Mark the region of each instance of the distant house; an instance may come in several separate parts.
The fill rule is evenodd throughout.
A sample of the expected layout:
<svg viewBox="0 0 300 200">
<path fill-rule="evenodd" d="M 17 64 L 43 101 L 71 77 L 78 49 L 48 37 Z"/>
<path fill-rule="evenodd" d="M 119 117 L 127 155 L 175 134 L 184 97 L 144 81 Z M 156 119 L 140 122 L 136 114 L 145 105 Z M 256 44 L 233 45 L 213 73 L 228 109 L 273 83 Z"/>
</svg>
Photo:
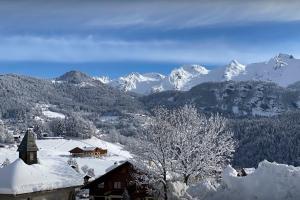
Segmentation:
<svg viewBox="0 0 300 200">
<path fill-rule="evenodd" d="M 19 154 L 19 158 L 7 166 L 0 169 L 0 199 L 7 200 L 50 200 L 54 200 L 58 199 L 65 200 L 71 200 L 75 199 L 75 194 L 80 188 L 83 185 L 82 176 L 79 174 L 62 160 L 56 160 L 56 161 L 44 159 L 40 164 L 37 155 L 38 148 L 35 141 L 34 133 L 29 129 L 26 133 L 18 149 Z"/>
<path fill-rule="evenodd" d="M 137 200 L 148 200 L 153 199 L 147 190 L 148 186 L 141 186 L 136 183 L 135 179 L 136 179 L 135 175 L 139 173 L 135 168 L 130 162 L 125 162 L 121 164 L 114 166 L 110 171 L 91 182 L 86 184 L 82 189 L 88 189 L 89 191 L 90 198 L 94 200 L 115 200 L 128 199 L 126 198 Z M 127 196 L 127 198 L 124 197 Z"/>
<path fill-rule="evenodd" d="M 107 154 L 107 149 L 104 149 L 96 147 L 85 147 L 81 148 L 77 147 L 69 151 L 70 152 L 72 156 L 77 157 L 97 157 L 102 156 Z"/>
</svg>

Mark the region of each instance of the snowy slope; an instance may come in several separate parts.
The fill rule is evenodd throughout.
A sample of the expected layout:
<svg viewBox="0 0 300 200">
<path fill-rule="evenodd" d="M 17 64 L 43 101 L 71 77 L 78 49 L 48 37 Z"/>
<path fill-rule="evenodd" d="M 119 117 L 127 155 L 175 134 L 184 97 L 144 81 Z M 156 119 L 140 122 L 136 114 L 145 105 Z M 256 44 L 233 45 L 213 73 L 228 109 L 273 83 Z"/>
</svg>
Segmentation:
<svg viewBox="0 0 300 200">
<path fill-rule="evenodd" d="M 208 181 L 203 182 L 189 188 L 187 191 L 195 200 L 220 200 L 218 199 L 227 200 L 242 200 L 240 199 L 249 200 L 296 200 L 300 199 L 300 168 L 283 164 L 271 163 L 267 161 L 262 161 L 259 165 L 252 173 L 244 177 L 237 177 L 237 171 L 230 166 L 225 169 L 222 176 L 222 180 L 220 185 L 215 185 Z"/>
<path fill-rule="evenodd" d="M 113 165 L 116 162 L 127 160 L 132 157 L 128 151 L 123 150 L 122 146 L 104 141 L 97 138 L 92 138 L 90 139 L 81 140 L 69 139 L 71 140 L 63 139 L 36 140 L 36 142 L 39 149 L 38 153 L 38 157 L 41 163 L 46 166 L 50 166 L 56 165 L 60 163 L 64 163 L 66 164 L 70 154 L 69 151 L 76 147 L 100 147 L 108 150 L 108 155 L 100 158 L 88 158 L 90 157 L 82 158 L 75 158 L 80 168 L 85 165 L 95 170 L 95 175 L 99 176 L 104 174 L 106 169 Z M 12 147 L 10 148 L 4 148 L 0 149 L 0 164 L 7 158 L 12 162 L 18 158 L 17 147 Z"/>
<path fill-rule="evenodd" d="M 117 79 L 111 80 L 108 78 L 102 79 L 104 78 L 98 78 L 104 83 L 109 84 L 122 90 L 127 92 L 128 91 L 140 94 L 149 94 L 162 91 L 171 90 L 181 90 L 186 91 L 199 84 L 206 82 L 239 81 L 246 81 L 251 80 L 272 82 L 276 83 L 280 86 L 286 87 L 300 80 L 300 59 L 296 59 L 291 55 L 283 54 L 279 54 L 265 62 L 256 63 L 245 65 L 241 64 L 236 60 L 232 60 L 228 65 L 210 70 L 206 69 L 205 67 L 198 65 L 187 65 L 174 69 L 170 74 L 166 76 L 156 73 L 141 74 L 137 73 L 132 73 L 127 76 L 121 77 Z"/>
</svg>

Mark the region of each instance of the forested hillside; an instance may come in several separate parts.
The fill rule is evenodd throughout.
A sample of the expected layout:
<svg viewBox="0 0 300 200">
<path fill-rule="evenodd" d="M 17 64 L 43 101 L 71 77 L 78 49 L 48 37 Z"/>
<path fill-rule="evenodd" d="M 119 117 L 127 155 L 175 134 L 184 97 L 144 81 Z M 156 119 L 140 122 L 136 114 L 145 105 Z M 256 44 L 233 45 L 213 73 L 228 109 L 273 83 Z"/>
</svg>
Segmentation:
<svg viewBox="0 0 300 200">
<path fill-rule="evenodd" d="M 0 76 L 0 114 L 7 125 L 12 127 L 16 126 L 21 129 L 30 125 L 45 121 L 57 121 L 55 116 L 49 116 L 45 113 L 50 112 L 66 116 L 78 115 L 82 119 L 93 122 L 97 126 L 103 125 L 104 117 L 108 118 L 113 116 L 118 118 L 119 121 L 126 120 L 131 113 L 144 113 L 143 106 L 135 97 L 108 86 L 80 72 L 69 72 L 55 80 L 46 80 L 12 74 Z M 130 123 L 127 124 L 123 123 L 124 126 L 129 126 Z"/>
<path fill-rule="evenodd" d="M 198 109 L 205 112 L 219 112 L 231 117 L 267 116 L 272 116 L 292 110 L 299 109 L 300 90 L 296 90 L 281 87 L 273 83 L 257 81 L 235 82 L 226 82 L 204 83 L 194 87 L 189 91 L 184 92 L 180 91 L 168 91 L 154 94 L 142 97 L 141 100 L 149 109 L 159 105 L 169 107 L 171 108 L 181 106 L 188 103 L 191 104 L 195 104 Z"/>
<path fill-rule="evenodd" d="M 194 105 L 199 111 L 207 114 L 220 113 L 229 119 L 231 129 L 239 144 L 232 163 L 237 166 L 254 166 L 263 159 L 296 165 L 300 164 L 298 156 L 300 152 L 300 125 L 299 97 L 300 91 L 298 82 L 287 88 L 283 88 L 273 83 L 248 81 L 244 82 L 203 83 L 186 92 L 178 91 L 167 91 L 146 96 L 140 97 L 130 93 L 126 93 L 106 85 L 83 73 L 71 71 L 53 80 L 47 80 L 24 76 L 8 74 L 0 76 L 0 114 L 6 128 L 19 132 L 30 126 L 35 126 L 35 131 L 40 134 L 46 132 L 53 136 L 62 135 L 73 137 L 86 138 L 94 134 L 105 134 L 110 141 L 126 144 L 131 140 L 124 136 L 133 136 L 144 131 L 145 125 L 151 116 L 151 110 L 159 105 L 171 109 L 188 104 Z M 0 142 L 11 141 L 11 135 L 4 131 L 0 136 Z"/>
</svg>

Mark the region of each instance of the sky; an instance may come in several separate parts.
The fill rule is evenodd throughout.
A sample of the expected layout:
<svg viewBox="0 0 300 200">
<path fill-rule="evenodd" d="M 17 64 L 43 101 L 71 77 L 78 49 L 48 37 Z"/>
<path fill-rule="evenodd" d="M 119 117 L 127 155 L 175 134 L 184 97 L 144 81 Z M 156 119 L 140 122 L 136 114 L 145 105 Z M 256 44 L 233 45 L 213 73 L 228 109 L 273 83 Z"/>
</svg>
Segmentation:
<svg viewBox="0 0 300 200">
<path fill-rule="evenodd" d="M 42 0 L 0 0 L 0 73 L 16 73 L 48 78 L 58 76 L 67 71 L 74 70 L 79 70 L 94 76 L 109 76 L 113 78 L 133 72 L 159 72 L 165 74 L 169 73 L 173 68 L 186 64 L 199 64 L 212 68 L 225 65 L 234 59 L 244 64 L 267 60 L 279 53 L 288 53 L 300 58 L 300 1 L 284 0 L 254 0 L 250 1 L 238 0 L 168 0 L 84 0 L 54 0 L 50 1 Z"/>
</svg>

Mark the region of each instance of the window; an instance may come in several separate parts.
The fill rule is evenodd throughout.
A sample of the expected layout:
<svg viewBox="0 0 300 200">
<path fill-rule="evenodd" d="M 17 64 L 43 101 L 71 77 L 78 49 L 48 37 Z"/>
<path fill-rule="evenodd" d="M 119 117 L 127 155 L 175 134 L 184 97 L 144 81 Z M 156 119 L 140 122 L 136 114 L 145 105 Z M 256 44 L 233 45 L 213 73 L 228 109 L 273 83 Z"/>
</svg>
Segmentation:
<svg viewBox="0 0 300 200">
<path fill-rule="evenodd" d="M 34 154 L 35 153 L 31 152 L 29 154 L 29 160 L 32 161 L 34 160 Z"/>
<path fill-rule="evenodd" d="M 99 184 L 98 183 L 98 188 L 104 188 L 104 182 Z"/>
<path fill-rule="evenodd" d="M 114 182 L 114 189 L 121 189 L 121 182 Z"/>
</svg>

